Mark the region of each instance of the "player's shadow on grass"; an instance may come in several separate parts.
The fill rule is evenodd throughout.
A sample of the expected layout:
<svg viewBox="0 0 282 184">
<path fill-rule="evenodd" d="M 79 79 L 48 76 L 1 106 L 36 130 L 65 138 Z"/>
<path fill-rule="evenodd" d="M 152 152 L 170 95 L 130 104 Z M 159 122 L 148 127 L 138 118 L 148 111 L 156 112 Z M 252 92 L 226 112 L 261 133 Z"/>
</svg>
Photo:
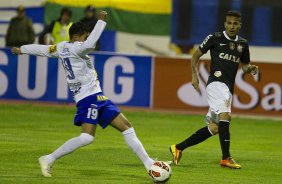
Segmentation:
<svg viewBox="0 0 282 184">
<path fill-rule="evenodd" d="M 120 164 L 116 164 L 121 166 L 124 167 L 134 168 L 132 167 L 136 168 L 140 168 L 144 169 L 144 171 L 145 173 L 145 168 L 143 167 L 144 166 L 140 164 L 136 164 L 122 163 L 118 163 Z"/>
<path fill-rule="evenodd" d="M 218 166 L 219 166 L 219 162 L 215 160 L 209 160 L 211 161 L 205 160 L 194 160 L 192 161 L 185 161 L 180 163 L 180 165 L 171 165 L 172 169 L 176 168 L 180 168 L 184 169 L 183 168 L 191 170 L 192 170 L 196 169 L 195 170 L 203 168 L 206 168 L 207 166 L 207 165 L 211 167 Z"/>
<path fill-rule="evenodd" d="M 130 178 L 134 177 L 136 179 L 145 180 L 149 178 L 146 176 L 146 172 L 144 169 L 144 176 L 140 176 L 133 173 L 119 172 L 118 174 L 116 171 L 112 170 L 111 171 L 107 170 L 102 170 L 97 168 L 98 169 L 88 169 L 82 170 L 80 169 L 72 170 L 78 173 L 80 175 L 95 177 L 100 176 L 98 177 L 104 178 L 102 177 L 114 179 L 115 178 L 120 179 L 121 177 L 124 178 Z M 131 167 L 133 166 L 131 165 L 130 165 Z"/>
</svg>

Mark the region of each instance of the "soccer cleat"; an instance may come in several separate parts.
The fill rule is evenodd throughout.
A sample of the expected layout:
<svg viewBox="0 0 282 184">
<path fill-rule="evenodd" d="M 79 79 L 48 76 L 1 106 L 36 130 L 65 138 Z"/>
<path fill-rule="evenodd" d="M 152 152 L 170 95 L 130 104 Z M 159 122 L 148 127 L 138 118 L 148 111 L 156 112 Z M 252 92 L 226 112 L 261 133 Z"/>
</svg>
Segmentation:
<svg viewBox="0 0 282 184">
<path fill-rule="evenodd" d="M 237 164 L 235 160 L 231 157 L 227 157 L 229 158 L 220 161 L 220 165 L 223 167 L 227 167 L 233 169 L 241 169 L 241 165 Z"/>
<path fill-rule="evenodd" d="M 45 177 L 52 177 L 51 173 L 51 169 L 53 164 L 52 162 L 48 161 L 47 156 L 43 156 L 38 159 L 41 169 L 42 175 Z"/>
<path fill-rule="evenodd" d="M 179 165 L 179 162 L 182 155 L 182 151 L 177 149 L 176 146 L 177 145 L 171 145 L 170 148 L 169 148 L 172 155 L 173 156 L 172 161 L 175 165 Z"/>
</svg>

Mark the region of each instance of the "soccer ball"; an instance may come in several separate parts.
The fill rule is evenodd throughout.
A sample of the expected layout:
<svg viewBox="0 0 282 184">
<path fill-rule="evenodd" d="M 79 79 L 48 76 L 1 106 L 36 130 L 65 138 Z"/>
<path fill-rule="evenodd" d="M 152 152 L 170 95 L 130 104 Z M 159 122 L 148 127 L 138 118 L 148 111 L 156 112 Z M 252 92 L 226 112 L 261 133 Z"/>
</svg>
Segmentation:
<svg viewBox="0 0 282 184">
<path fill-rule="evenodd" d="M 166 162 L 160 161 L 156 161 L 151 167 L 149 171 L 149 174 L 155 183 L 164 183 L 170 179 L 171 175 L 171 171 L 172 171 L 170 166 Z"/>
</svg>

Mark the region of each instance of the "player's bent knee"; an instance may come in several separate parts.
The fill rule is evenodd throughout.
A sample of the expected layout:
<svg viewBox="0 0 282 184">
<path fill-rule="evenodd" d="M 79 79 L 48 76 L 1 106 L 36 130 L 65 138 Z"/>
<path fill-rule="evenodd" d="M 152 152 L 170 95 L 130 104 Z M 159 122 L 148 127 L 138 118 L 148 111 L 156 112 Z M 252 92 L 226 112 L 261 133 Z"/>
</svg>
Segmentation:
<svg viewBox="0 0 282 184">
<path fill-rule="evenodd" d="M 80 137 L 79 135 L 81 142 L 85 145 L 87 145 L 93 142 L 94 140 L 94 136 L 91 135 L 87 133 L 81 133 Z"/>
<path fill-rule="evenodd" d="M 218 125 L 214 123 L 210 123 L 208 127 L 210 132 L 214 135 L 218 133 Z"/>
<path fill-rule="evenodd" d="M 225 113 L 221 113 L 220 116 L 220 120 L 224 120 L 231 121 L 231 116 L 229 112 L 223 112 Z"/>
</svg>

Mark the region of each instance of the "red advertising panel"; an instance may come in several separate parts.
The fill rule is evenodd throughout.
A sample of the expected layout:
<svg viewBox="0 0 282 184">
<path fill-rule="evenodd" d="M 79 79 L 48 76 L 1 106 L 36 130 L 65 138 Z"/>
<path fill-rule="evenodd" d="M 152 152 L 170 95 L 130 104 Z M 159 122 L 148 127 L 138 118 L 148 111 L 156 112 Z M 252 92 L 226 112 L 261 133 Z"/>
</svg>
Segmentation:
<svg viewBox="0 0 282 184">
<path fill-rule="evenodd" d="M 208 109 L 208 104 L 206 98 L 205 87 L 209 74 L 209 66 L 210 62 L 202 60 L 199 64 L 199 74 L 201 94 L 198 94 L 194 89 L 191 83 L 191 59 L 182 59 L 155 57 L 155 64 L 154 86 L 153 101 L 153 108 L 172 109 L 179 109 L 186 110 L 190 112 L 206 112 Z M 240 114 L 250 114 L 282 116 L 282 64 L 252 62 L 259 66 L 260 72 L 256 75 L 244 74 L 241 69 L 238 70 L 232 104 L 232 112 Z"/>
</svg>

